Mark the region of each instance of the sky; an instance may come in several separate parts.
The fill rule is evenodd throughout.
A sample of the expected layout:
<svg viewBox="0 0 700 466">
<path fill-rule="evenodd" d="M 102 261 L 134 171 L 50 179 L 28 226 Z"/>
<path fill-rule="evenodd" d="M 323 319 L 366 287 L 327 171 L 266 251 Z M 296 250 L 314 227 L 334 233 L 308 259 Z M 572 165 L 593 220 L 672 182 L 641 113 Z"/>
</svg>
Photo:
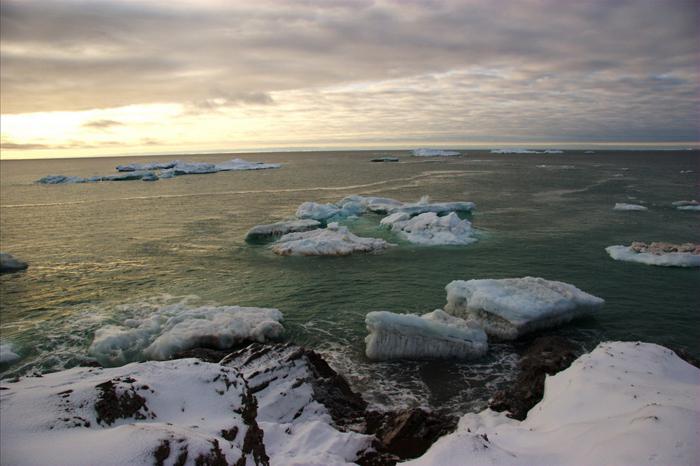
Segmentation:
<svg viewBox="0 0 700 466">
<path fill-rule="evenodd" d="M 566 147 L 652 145 L 663 147 L 697 145 L 700 135 L 700 3 L 695 0 L 512 0 L 415 1 L 381 0 L 220 1 L 148 0 L 1 0 L 0 5 L 0 158 L 72 157 L 117 154 L 328 148 L 372 148 L 546 146 Z"/>
</svg>

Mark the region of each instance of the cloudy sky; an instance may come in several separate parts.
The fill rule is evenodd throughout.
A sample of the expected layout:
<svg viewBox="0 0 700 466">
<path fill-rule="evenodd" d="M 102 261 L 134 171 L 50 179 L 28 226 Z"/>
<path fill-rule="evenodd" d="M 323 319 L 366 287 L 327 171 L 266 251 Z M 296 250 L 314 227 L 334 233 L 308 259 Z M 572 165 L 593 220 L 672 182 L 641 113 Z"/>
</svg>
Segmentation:
<svg viewBox="0 0 700 466">
<path fill-rule="evenodd" d="M 532 0 L 393 1 L 349 0 L 253 1 L 167 0 L 1 0 L 0 75 L 2 158 L 192 151 L 288 148 L 493 147 L 505 145 L 630 144 L 647 143 L 688 145 L 698 141 L 700 90 L 700 4 L 695 0 L 612 0 L 606 1 Z"/>
</svg>

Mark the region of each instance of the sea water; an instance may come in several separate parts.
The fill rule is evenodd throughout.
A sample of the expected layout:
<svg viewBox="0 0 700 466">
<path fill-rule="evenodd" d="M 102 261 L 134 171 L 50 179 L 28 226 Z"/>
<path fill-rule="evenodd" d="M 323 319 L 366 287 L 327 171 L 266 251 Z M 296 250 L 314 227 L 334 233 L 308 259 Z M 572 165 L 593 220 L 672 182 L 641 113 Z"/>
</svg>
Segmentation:
<svg viewBox="0 0 700 466">
<path fill-rule="evenodd" d="M 185 176 L 154 182 L 128 181 L 65 185 L 42 185 L 34 182 L 47 174 L 86 176 L 113 174 L 116 164 L 169 160 L 176 157 L 100 158 L 0 162 L 0 249 L 30 263 L 28 271 L 0 276 L 0 343 L 10 345 L 22 358 L 0 367 L 2 377 L 61 369 L 93 360 L 87 352 L 97 328 L 145 317 L 169 305 L 219 304 L 278 308 L 285 314 L 286 340 L 319 350 L 373 404 L 389 407 L 421 405 L 461 412 L 482 408 L 493 391 L 512 380 L 517 362 L 517 345 L 493 343 L 487 357 L 474 361 L 372 363 L 364 357 L 365 314 L 376 310 L 423 314 L 445 305 L 445 285 L 453 280 L 536 276 L 568 282 L 607 301 L 599 314 L 544 333 L 565 335 L 589 349 L 602 340 L 644 340 L 686 349 L 700 357 L 700 271 L 612 261 L 605 252 L 605 246 L 641 241 L 700 242 L 700 213 L 673 209 L 673 201 L 699 199 L 700 154 L 696 151 L 671 152 L 627 151 L 567 151 L 563 154 L 492 154 L 487 151 L 467 151 L 460 157 L 418 158 L 406 152 L 363 151 L 239 154 L 235 157 L 284 164 L 280 169 Z M 382 254 L 344 257 L 278 257 L 264 245 L 246 245 L 244 235 L 251 226 L 290 218 L 303 201 L 335 202 L 352 193 L 414 201 L 427 194 L 433 201 L 474 201 L 478 209 L 468 217 L 479 234 L 479 242 L 466 246 L 430 247 L 407 244 L 377 225 L 382 216 L 371 214 L 345 222 L 357 235 L 382 237 L 400 245 Z M 234 157 L 229 155 L 178 156 L 191 161 L 221 162 Z M 650 210 L 639 212 L 613 211 L 614 203 L 644 204 Z M 385 155 L 400 157 L 400 163 L 371 163 L 368 159 Z"/>
</svg>

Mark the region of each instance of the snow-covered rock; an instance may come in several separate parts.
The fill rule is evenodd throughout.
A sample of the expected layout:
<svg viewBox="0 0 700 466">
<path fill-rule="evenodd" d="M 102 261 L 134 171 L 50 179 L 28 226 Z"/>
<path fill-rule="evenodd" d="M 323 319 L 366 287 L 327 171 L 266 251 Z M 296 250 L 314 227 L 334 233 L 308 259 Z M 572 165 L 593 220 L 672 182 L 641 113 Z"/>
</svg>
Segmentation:
<svg viewBox="0 0 700 466">
<path fill-rule="evenodd" d="M 358 252 L 380 252 L 393 245 L 381 239 L 360 237 L 350 232 L 347 228 L 331 222 L 326 228 L 303 232 L 286 234 L 273 244 L 271 248 L 273 252 L 279 255 L 328 256 L 343 256 Z"/>
<path fill-rule="evenodd" d="M 250 229 L 247 233 L 245 239 L 247 241 L 264 241 L 280 237 L 288 233 L 308 231 L 320 227 L 321 223 L 319 221 L 310 219 L 304 219 L 302 220 L 298 220 L 279 222 L 271 224 L 258 225 Z"/>
<path fill-rule="evenodd" d="M 20 271 L 28 268 L 28 264 L 25 262 L 16 258 L 8 253 L 4 253 L 0 252 L 0 273 L 11 273 Z"/>
<path fill-rule="evenodd" d="M 487 334 L 509 340 L 515 339 L 529 332 L 559 325 L 581 316 L 590 314 L 602 307 L 605 300 L 584 292 L 570 284 L 531 277 L 502 279 L 485 279 L 462 281 L 453 281 L 446 286 L 447 298 L 446 311 L 453 315 L 475 320 L 483 327 Z"/>
<path fill-rule="evenodd" d="M 436 149 L 422 148 L 418 149 L 414 149 L 412 152 L 413 156 L 424 157 L 432 157 L 451 156 L 455 156 L 460 155 L 460 152 L 456 151 Z"/>
<path fill-rule="evenodd" d="M 436 213 L 428 212 L 413 217 L 401 210 L 386 217 L 379 223 L 383 226 L 389 226 L 403 238 L 412 243 L 426 245 L 465 245 L 478 241 L 474 236 L 474 232 L 469 221 L 465 219 L 460 219 L 454 211 L 445 216 L 440 217 Z"/>
<path fill-rule="evenodd" d="M 182 303 L 164 307 L 141 319 L 128 319 L 121 325 L 109 325 L 99 328 L 89 349 L 89 353 L 105 366 L 117 365 L 146 359 L 165 360 L 179 352 L 197 347 L 226 349 L 246 341 L 256 341 L 263 342 L 275 339 L 281 336 L 284 330 L 281 322 L 283 318 L 282 314 L 278 309 L 233 306 L 213 306 L 189 307 Z"/>
<path fill-rule="evenodd" d="M 268 464 L 262 440 L 263 434 L 256 422 L 255 400 L 245 381 L 236 369 L 190 359 L 174 361 L 138 363 L 110 369 L 79 367 L 37 378 L 25 378 L 13 383 L 3 383 L 4 390 L 0 391 L 0 437 L 3 464 L 69 466 L 108 464 Z"/>
<path fill-rule="evenodd" d="M 642 205 L 635 204 L 621 203 L 616 203 L 614 206 L 613 210 L 624 211 L 644 211 L 648 210 L 648 208 Z"/>
<path fill-rule="evenodd" d="M 410 314 L 399 314 L 383 311 L 368 313 L 365 320 L 369 334 L 366 338 L 366 354 L 368 358 L 378 360 L 405 359 L 473 358 L 485 354 L 488 347 L 486 334 L 479 326 L 471 325 L 466 321 L 450 315 L 439 309 L 422 316 Z"/>
<path fill-rule="evenodd" d="M 686 267 L 700 267 L 700 245 L 689 243 L 678 245 L 667 243 L 652 243 L 634 242 L 629 246 L 619 245 L 607 246 L 606 251 L 613 260 L 643 263 L 648 265 Z"/>
<path fill-rule="evenodd" d="M 510 465 L 586 465 L 597 464 L 620 465 L 694 465 L 700 461 L 697 439 L 700 435 L 700 405 L 696 402 L 700 386 L 700 370 L 682 360 L 670 350 L 650 343 L 611 342 L 601 344 L 591 353 L 580 357 L 566 370 L 546 379 L 544 399 L 529 412 L 525 421 L 517 421 L 488 409 L 477 414 L 467 414 L 461 418 L 457 431 L 438 440 L 422 457 L 402 464 L 414 466 L 431 465 L 449 466 L 469 464 Z"/>
<path fill-rule="evenodd" d="M 20 359 L 20 355 L 16 353 L 12 345 L 8 343 L 0 344 L 0 364 L 8 364 Z"/>
</svg>

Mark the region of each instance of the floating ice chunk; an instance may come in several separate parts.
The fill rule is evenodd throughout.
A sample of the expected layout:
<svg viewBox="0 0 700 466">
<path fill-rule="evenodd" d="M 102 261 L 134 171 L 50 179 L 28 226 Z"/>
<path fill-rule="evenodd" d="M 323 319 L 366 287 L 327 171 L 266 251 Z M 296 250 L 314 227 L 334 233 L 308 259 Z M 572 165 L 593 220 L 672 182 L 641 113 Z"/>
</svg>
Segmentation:
<svg viewBox="0 0 700 466">
<path fill-rule="evenodd" d="M 259 241 L 265 241 L 280 237 L 288 233 L 308 231 L 320 227 L 321 223 L 319 221 L 310 219 L 305 219 L 301 220 L 298 220 L 279 222 L 271 224 L 258 225 L 250 229 L 246 235 L 245 240 L 250 242 Z"/>
<path fill-rule="evenodd" d="M 406 203 L 397 209 L 397 211 L 405 212 L 409 214 L 414 215 L 430 212 L 441 214 L 449 212 L 471 212 L 475 207 L 475 203 L 471 202 L 439 202 L 431 203 L 428 196 L 425 196 L 415 203 Z"/>
<path fill-rule="evenodd" d="M 605 300 L 584 292 L 570 284 L 531 277 L 522 278 L 469 280 L 465 281 L 453 281 L 446 286 L 447 298 L 446 311 L 451 314 L 476 320 L 485 330 L 487 334 L 510 340 L 515 339 L 529 332 L 559 325 L 581 316 L 590 314 L 602 307 Z"/>
<path fill-rule="evenodd" d="M 13 346 L 10 344 L 0 344 L 0 364 L 8 364 L 17 360 L 20 359 L 20 355 L 15 352 Z"/>
<path fill-rule="evenodd" d="M 314 202 L 303 202 L 298 208 L 296 212 L 296 217 L 300 219 L 311 219 L 319 221 L 324 221 L 337 215 L 340 213 L 341 209 L 333 204 L 322 204 Z"/>
<path fill-rule="evenodd" d="M 624 211 L 644 211 L 648 210 L 648 208 L 642 205 L 635 204 L 621 203 L 616 203 L 613 209 L 613 210 Z"/>
<path fill-rule="evenodd" d="M 543 400 L 529 411 L 525 421 L 516 421 L 489 409 L 463 416 L 456 431 L 440 439 L 421 457 L 401 464 L 416 466 L 462 466 L 467 458 L 471 464 L 505 466 L 605 464 L 609 465 L 698 464 L 697 440 L 699 432 L 700 406 L 696 401 L 700 386 L 700 370 L 682 360 L 668 349 L 650 343 L 610 342 L 599 344 L 594 351 L 577 359 L 568 369 L 546 379 Z"/>
<path fill-rule="evenodd" d="M 685 174 L 694 173 L 694 170 L 689 169 L 687 170 L 682 170 L 678 173 L 682 174 Z"/>
<path fill-rule="evenodd" d="M 280 255 L 298 255 L 311 256 L 315 255 L 328 256 L 343 256 L 358 252 L 380 252 L 393 245 L 381 239 L 359 237 L 350 232 L 347 228 L 336 223 L 330 223 L 327 228 L 295 233 L 290 233 L 281 237 L 271 248 L 274 253 Z"/>
<path fill-rule="evenodd" d="M 435 149 L 423 148 L 419 148 L 421 149 L 416 149 L 412 151 L 413 156 L 424 157 L 430 157 L 451 156 L 456 156 L 461 154 L 457 151 Z"/>
<path fill-rule="evenodd" d="M 0 439 L 3 463 L 21 466 L 61 465 L 82 466 L 105 464 L 137 465 L 156 464 L 208 464 L 259 464 L 249 443 L 262 443 L 263 434 L 255 420 L 255 398 L 236 369 L 190 359 L 171 361 L 149 362 L 108 369 L 79 367 L 60 372 L 45 374 L 40 378 L 27 377 L 12 383 L 4 383 L 0 396 L 2 411 L 0 418 Z"/>
<path fill-rule="evenodd" d="M 383 311 L 368 313 L 365 320 L 369 334 L 366 338 L 366 354 L 368 358 L 378 360 L 403 359 L 473 358 L 485 354 L 487 350 L 487 337 L 482 329 L 463 320 L 449 315 L 440 309 L 421 316 L 410 314 L 399 314 Z"/>
<path fill-rule="evenodd" d="M 116 168 L 117 171 L 122 172 L 143 171 L 146 170 L 159 170 L 172 168 L 176 165 L 181 162 L 177 160 L 173 160 L 175 161 L 163 162 L 137 163 L 128 164 L 124 165 L 118 165 Z"/>
<path fill-rule="evenodd" d="M 688 243 L 684 245 L 673 245 L 666 243 L 652 243 L 648 246 L 646 243 L 634 242 L 631 246 L 615 245 L 607 247 L 606 251 L 613 260 L 643 263 L 649 265 L 664 266 L 687 267 L 700 267 L 700 245 L 696 245 L 692 243 Z"/>
<path fill-rule="evenodd" d="M 197 347 L 226 349 L 245 341 L 257 341 L 262 342 L 277 338 L 283 333 L 284 329 L 281 324 L 282 314 L 278 309 L 231 306 L 206 306 L 191 308 L 180 304 L 165 307 L 142 319 L 129 319 L 119 326 L 107 325 L 97 330 L 88 352 L 105 366 L 117 365 L 147 359 L 165 360 L 178 352 Z"/>
<path fill-rule="evenodd" d="M 403 238 L 412 243 L 427 245 L 465 245 L 478 241 L 474 236 L 474 232 L 469 221 L 461 219 L 453 212 L 445 216 L 440 217 L 436 213 L 427 212 L 408 219 L 409 215 L 402 210 L 383 219 L 380 223 L 385 226 L 391 226 L 392 231 L 396 232 Z"/>
<path fill-rule="evenodd" d="M 37 179 L 37 183 L 44 184 L 75 184 L 88 182 L 86 178 L 74 176 L 56 175 L 48 175 L 38 180 Z"/>
<path fill-rule="evenodd" d="M 358 203 L 364 206 L 366 210 L 376 213 L 384 214 L 388 212 L 404 206 L 404 202 L 389 198 L 366 196 L 351 195 L 340 201 L 339 205 L 344 205 L 350 202 Z"/>
<path fill-rule="evenodd" d="M 679 206 L 678 205 L 677 210 L 688 211 L 700 211 L 700 205 L 687 205 L 685 206 Z"/>
<path fill-rule="evenodd" d="M 11 273 L 20 271 L 28 268 L 28 264 L 25 262 L 16 258 L 8 253 L 4 253 L 0 252 L 0 273 Z"/>
<path fill-rule="evenodd" d="M 671 204 L 675 207 L 696 206 L 700 205 L 700 203 L 696 200 L 684 200 L 680 201 L 676 201 Z"/>
</svg>

